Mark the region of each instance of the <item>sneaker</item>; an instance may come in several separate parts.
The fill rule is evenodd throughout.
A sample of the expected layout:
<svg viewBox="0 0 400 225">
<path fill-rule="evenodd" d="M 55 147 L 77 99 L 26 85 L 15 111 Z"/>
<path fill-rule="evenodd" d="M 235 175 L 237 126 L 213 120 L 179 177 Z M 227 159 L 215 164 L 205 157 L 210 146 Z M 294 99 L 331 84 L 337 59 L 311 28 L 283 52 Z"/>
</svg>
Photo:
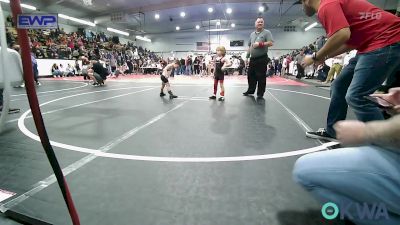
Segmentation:
<svg viewBox="0 0 400 225">
<path fill-rule="evenodd" d="M 173 91 L 168 91 L 168 92 L 170 96 L 169 97 L 170 99 L 177 98 L 179 97 L 175 95 L 171 92 Z"/>
<path fill-rule="evenodd" d="M 212 96 L 210 96 L 209 99 L 211 100 L 215 100 L 216 98 L 216 96 L 214 95 Z"/>
<path fill-rule="evenodd" d="M 8 110 L 10 111 L 7 113 L 12 114 L 20 113 L 20 109 L 14 108 L 15 109 L 12 108 Z"/>
<path fill-rule="evenodd" d="M 244 91 L 243 96 L 246 96 L 253 95 L 253 93 L 245 92 Z"/>
<path fill-rule="evenodd" d="M 330 141 L 338 141 L 335 138 L 328 134 L 325 128 L 321 128 L 317 131 L 315 132 L 311 131 L 313 132 L 306 132 L 306 136 L 310 138 L 325 140 Z"/>
<path fill-rule="evenodd" d="M 221 96 L 222 97 L 218 98 L 218 101 L 225 101 L 225 98 Z"/>
<path fill-rule="evenodd" d="M 41 86 L 41 83 L 40 82 L 36 82 L 37 87 L 38 86 Z"/>
<path fill-rule="evenodd" d="M 164 97 L 166 94 L 162 92 L 160 93 L 160 97 Z"/>
<path fill-rule="evenodd" d="M 260 95 L 258 97 L 257 95 L 257 100 L 265 99 L 264 98 L 264 97 Z"/>
</svg>

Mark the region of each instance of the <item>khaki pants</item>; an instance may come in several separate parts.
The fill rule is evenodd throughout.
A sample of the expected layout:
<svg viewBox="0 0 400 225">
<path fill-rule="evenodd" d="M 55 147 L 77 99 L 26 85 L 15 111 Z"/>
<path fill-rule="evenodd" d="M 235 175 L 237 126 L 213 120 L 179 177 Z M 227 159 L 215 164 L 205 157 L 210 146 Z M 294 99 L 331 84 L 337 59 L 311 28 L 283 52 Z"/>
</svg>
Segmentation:
<svg viewBox="0 0 400 225">
<path fill-rule="evenodd" d="M 343 67 L 343 66 L 337 63 L 333 64 L 328 74 L 327 78 L 325 82 L 327 83 L 332 81 L 334 77 L 335 73 L 336 73 L 338 77 L 340 73 Z"/>
</svg>

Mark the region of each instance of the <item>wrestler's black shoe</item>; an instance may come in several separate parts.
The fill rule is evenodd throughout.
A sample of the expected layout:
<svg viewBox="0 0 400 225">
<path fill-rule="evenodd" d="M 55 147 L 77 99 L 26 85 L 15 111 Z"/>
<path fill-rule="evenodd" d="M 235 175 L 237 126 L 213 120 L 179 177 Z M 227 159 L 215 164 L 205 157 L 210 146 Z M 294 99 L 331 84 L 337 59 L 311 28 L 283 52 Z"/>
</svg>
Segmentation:
<svg viewBox="0 0 400 225">
<path fill-rule="evenodd" d="M 166 94 L 165 95 L 162 91 L 160 94 L 160 97 L 164 97 Z"/>
<path fill-rule="evenodd" d="M 222 95 L 219 99 L 218 97 L 218 101 L 225 101 L 225 99 Z"/>
<path fill-rule="evenodd" d="M 177 98 L 179 97 L 177 96 L 172 93 L 172 91 L 170 91 L 168 92 L 170 96 L 169 97 L 170 99 Z"/>
<path fill-rule="evenodd" d="M 13 114 L 20 113 L 20 109 L 10 108 L 8 112 L 8 114 Z M 0 116 L 1 114 L 3 109 L 1 107 L 0 110 Z"/>
<path fill-rule="evenodd" d="M 215 100 L 216 98 L 216 96 L 214 95 L 212 96 L 210 96 L 209 99 L 211 100 Z"/>
</svg>

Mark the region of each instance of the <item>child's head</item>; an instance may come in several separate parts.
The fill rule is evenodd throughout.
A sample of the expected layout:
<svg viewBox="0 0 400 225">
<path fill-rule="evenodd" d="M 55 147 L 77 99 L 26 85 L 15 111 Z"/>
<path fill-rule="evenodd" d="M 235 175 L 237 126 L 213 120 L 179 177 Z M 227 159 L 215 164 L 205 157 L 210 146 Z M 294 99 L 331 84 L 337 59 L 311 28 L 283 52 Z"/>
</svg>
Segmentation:
<svg viewBox="0 0 400 225">
<path fill-rule="evenodd" d="M 174 63 L 174 68 L 176 68 L 180 67 L 180 61 L 179 60 L 175 60 Z"/>
<path fill-rule="evenodd" d="M 226 50 L 224 46 L 219 46 L 218 48 L 217 46 L 216 52 L 217 50 L 217 55 L 220 56 L 225 56 L 226 54 Z"/>
</svg>

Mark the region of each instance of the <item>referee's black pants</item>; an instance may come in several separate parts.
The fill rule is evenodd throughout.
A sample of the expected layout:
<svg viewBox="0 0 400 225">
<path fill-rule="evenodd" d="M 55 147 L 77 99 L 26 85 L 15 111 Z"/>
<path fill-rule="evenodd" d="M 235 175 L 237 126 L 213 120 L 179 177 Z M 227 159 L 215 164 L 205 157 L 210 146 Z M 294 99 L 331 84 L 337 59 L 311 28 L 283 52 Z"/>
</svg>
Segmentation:
<svg viewBox="0 0 400 225">
<path fill-rule="evenodd" d="M 264 96 L 265 91 L 266 87 L 266 76 L 268 61 L 269 59 L 267 55 L 264 56 L 256 58 L 251 58 L 250 60 L 248 72 L 248 88 L 247 93 L 250 94 L 254 94 L 257 86 L 257 96 L 261 97 Z"/>
</svg>

